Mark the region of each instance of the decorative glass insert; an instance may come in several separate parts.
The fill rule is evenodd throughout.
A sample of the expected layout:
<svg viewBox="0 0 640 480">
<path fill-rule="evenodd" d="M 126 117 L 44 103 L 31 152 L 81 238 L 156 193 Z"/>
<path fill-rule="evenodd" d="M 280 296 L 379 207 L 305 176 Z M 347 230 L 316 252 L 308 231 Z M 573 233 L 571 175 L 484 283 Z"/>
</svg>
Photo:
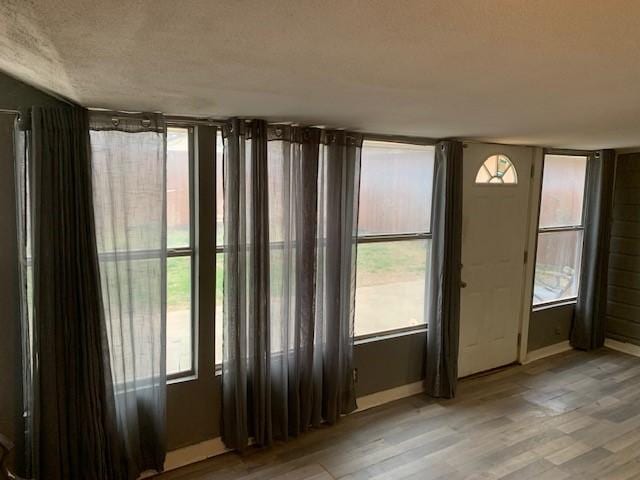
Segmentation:
<svg viewBox="0 0 640 480">
<path fill-rule="evenodd" d="M 478 171 L 475 181 L 476 184 L 517 184 L 517 173 L 514 166 L 507 156 L 502 154 L 496 154 L 488 157 Z"/>
</svg>

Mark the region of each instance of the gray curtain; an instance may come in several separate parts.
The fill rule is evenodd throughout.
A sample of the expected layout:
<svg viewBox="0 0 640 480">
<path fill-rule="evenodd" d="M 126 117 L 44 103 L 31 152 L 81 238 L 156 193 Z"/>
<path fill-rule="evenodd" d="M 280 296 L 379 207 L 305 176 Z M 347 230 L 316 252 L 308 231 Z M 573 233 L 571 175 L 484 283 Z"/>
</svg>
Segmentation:
<svg viewBox="0 0 640 480">
<path fill-rule="evenodd" d="M 458 372 L 458 361 L 460 305 L 461 264 L 462 206 L 462 169 L 463 147 L 461 143 L 456 141 L 444 141 L 436 144 L 435 155 L 432 224 L 433 236 L 431 254 L 431 270 L 426 283 L 428 287 L 428 300 L 425 305 L 428 322 L 426 357 L 425 384 L 427 394 L 434 397 L 451 398 L 455 396 Z"/>
<path fill-rule="evenodd" d="M 162 470 L 166 451 L 166 329 L 165 315 L 166 295 L 166 131 L 164 118 L 160 115 L 129 115 L 106 112 L 93 112 L 90 118 L 93 183 L 93 198 L 102 292 L 105 313 L 116 408 L 118 430 L 126 451 L 129 467 L 128 478 L 135 478 L 144 470 Z"/>
<path fill-rule="evenodd" d="M 605 317 L 607 298 L 607 285 L 608 257 L 611 221 L 612 198 L 615 164 L 615 150 L 603 150 L 589 158 L 588 163 L 585 196 L 586 200 L 584 222 L 583 258 L 579 290 L 571 335 L 571 345 L 575 348 L 586 350 L 603 347 L 605 338 Z"/>
<path fill-rule="evenodd" d="M 25 331 L 25 379 L 32 384 L 25 388 L 28 444 L 27 475 L 40 479 L 126 479 L 122 444 L 118 437 L 105 322 L 101 293 L 93 205 L 87 111 L 77 108 L 34 108 L 31 113 L 29 144 L 18 160 L 20 208 L 19 215 L 22 225 L 21 245 Z"/>
<path fill-rule="evenodd" d="M 272 439 L 269 312 L 270 308 L 267 150 L 266 123 L 258 121 L 248 123 L 236 119 L 223 129 L 224 141 L 224 242 L 225 246 L 224 279 L 222 393 L 223 420 L 221 436 L 228 447 L 240 449 L 247 447 L 249 435 L 254 436 L 257 444 L 268 444 Z"/>
<path fill-rule="evenodd" d="M 322 347 L 323 371 L 322 414 L 325 421 L 335 423 L 341 414 L 347 414 L 357 409 L 353 373 L 353 352 L 358 211 L 362 141 L 361 136 L 341 131 L 337 132 L 322 132 L 320 151 L 318 189 L 318 243 L 316 285 L 316 339 Z"/>
<path fill-rule="evenodd" d="M 244 449 L 251 435 L 259 445 L 270 445 L 274 439 L 285 440 L 325 421 L 332 423 L 355 407 L 352 368 L 353 316 L 355 271 L 355 238 L 361 140 L 344 133 L 329 133 L 314 129 L 268 125 L 260 121 L 245 122 L 234 119 L 224 131 L 225 257 L 223 335 L 223 440 L 229 448 Z"/>
<path fill-rule="evenodd" d="M 272 125 L 268 130 L 268 167 L 270 262 L 270 302 L 272 423 L 274 438 L 285 440 L 290 436 L 294 436 L 321 422 L 321 411 L 318 392 L 322 392 L 322 356 L 314 356 L 315 344 L 315 285 L 318 157 L 320 132 L 316 129 L 306 129 Z"/>
</svg>

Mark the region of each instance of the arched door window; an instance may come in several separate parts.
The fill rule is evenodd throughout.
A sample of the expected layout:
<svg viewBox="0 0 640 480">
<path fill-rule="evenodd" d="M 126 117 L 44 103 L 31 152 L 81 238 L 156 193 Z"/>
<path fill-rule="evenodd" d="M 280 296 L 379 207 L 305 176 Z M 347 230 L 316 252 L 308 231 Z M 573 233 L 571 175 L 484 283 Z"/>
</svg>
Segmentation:
<svg viewBox="0 0 640 480">
<path fill-rule="evenodd" d="M 517 173 L 515 167 L 507 156 L 503 154 L 496 154 L 488 157 L 478 171 L 475 181 L 476 184 L 517 184 Z"/>
</svg>

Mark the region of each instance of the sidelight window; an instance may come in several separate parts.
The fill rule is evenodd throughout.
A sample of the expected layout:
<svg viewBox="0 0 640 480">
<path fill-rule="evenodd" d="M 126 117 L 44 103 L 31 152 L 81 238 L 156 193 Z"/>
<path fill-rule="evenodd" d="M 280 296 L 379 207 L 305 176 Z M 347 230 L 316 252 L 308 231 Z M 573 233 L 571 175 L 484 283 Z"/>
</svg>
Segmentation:
<svg viewBox="0 0 640 480">
<path fill-rule="evenodd" d="M 583 155 L 564 155 L 546 154 L 544 160 L 544 168 L 540 209 L 539 225 L 534 284 L 533 306 L 576 299 L 578 293 L 582 254 L 583 232 L 583 212 L 587 157 Z"/>
</svg>

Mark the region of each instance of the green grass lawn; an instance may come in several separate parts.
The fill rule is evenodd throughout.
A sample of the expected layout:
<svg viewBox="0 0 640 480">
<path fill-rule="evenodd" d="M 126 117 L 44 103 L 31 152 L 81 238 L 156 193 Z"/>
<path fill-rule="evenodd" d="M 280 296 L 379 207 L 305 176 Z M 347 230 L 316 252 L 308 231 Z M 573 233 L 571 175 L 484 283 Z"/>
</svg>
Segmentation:
<svg viewBox="0 0 640 480">
<path fill-rule="evenodd" d="M 191 292 L 191 259 L 188 257 L 174 257 L 167 260 L 167 304 L 169 310 L 178 310 L 188 308 L 190 304 Z M 216 302 L 222 302 L 223 287 L 224 255 L 218 255 L 216 259 Z"/>
<path fill-rule="evenodd" d="M 406 278 L 411 279 L 424 274 L 426 265 L 428 246 L 428 241 L 420 240 L 411 241 L 362 244 L 358 248 L 358 281 L 363 285 L 372 285 L 388 283 Z M 169 310 L 176 310 L 188 308 L 190 303 L 191 293 L 191 261 L 189 257 L 174 257 L 167 260 L 167 301 Z M 224 254 L 218 254 L 216 260 L 216 303 L 221 304 L 223 296 Z M 278 252 L 274 250 L 271 261 L 271 287 L 275 294 L 281 285 L 280 279 L 281 264 Z M 188 232 L 175 232 L 169 245 L 179 245 L 182 240 L 185 245 L 188 238 Z"/>
</svg>

